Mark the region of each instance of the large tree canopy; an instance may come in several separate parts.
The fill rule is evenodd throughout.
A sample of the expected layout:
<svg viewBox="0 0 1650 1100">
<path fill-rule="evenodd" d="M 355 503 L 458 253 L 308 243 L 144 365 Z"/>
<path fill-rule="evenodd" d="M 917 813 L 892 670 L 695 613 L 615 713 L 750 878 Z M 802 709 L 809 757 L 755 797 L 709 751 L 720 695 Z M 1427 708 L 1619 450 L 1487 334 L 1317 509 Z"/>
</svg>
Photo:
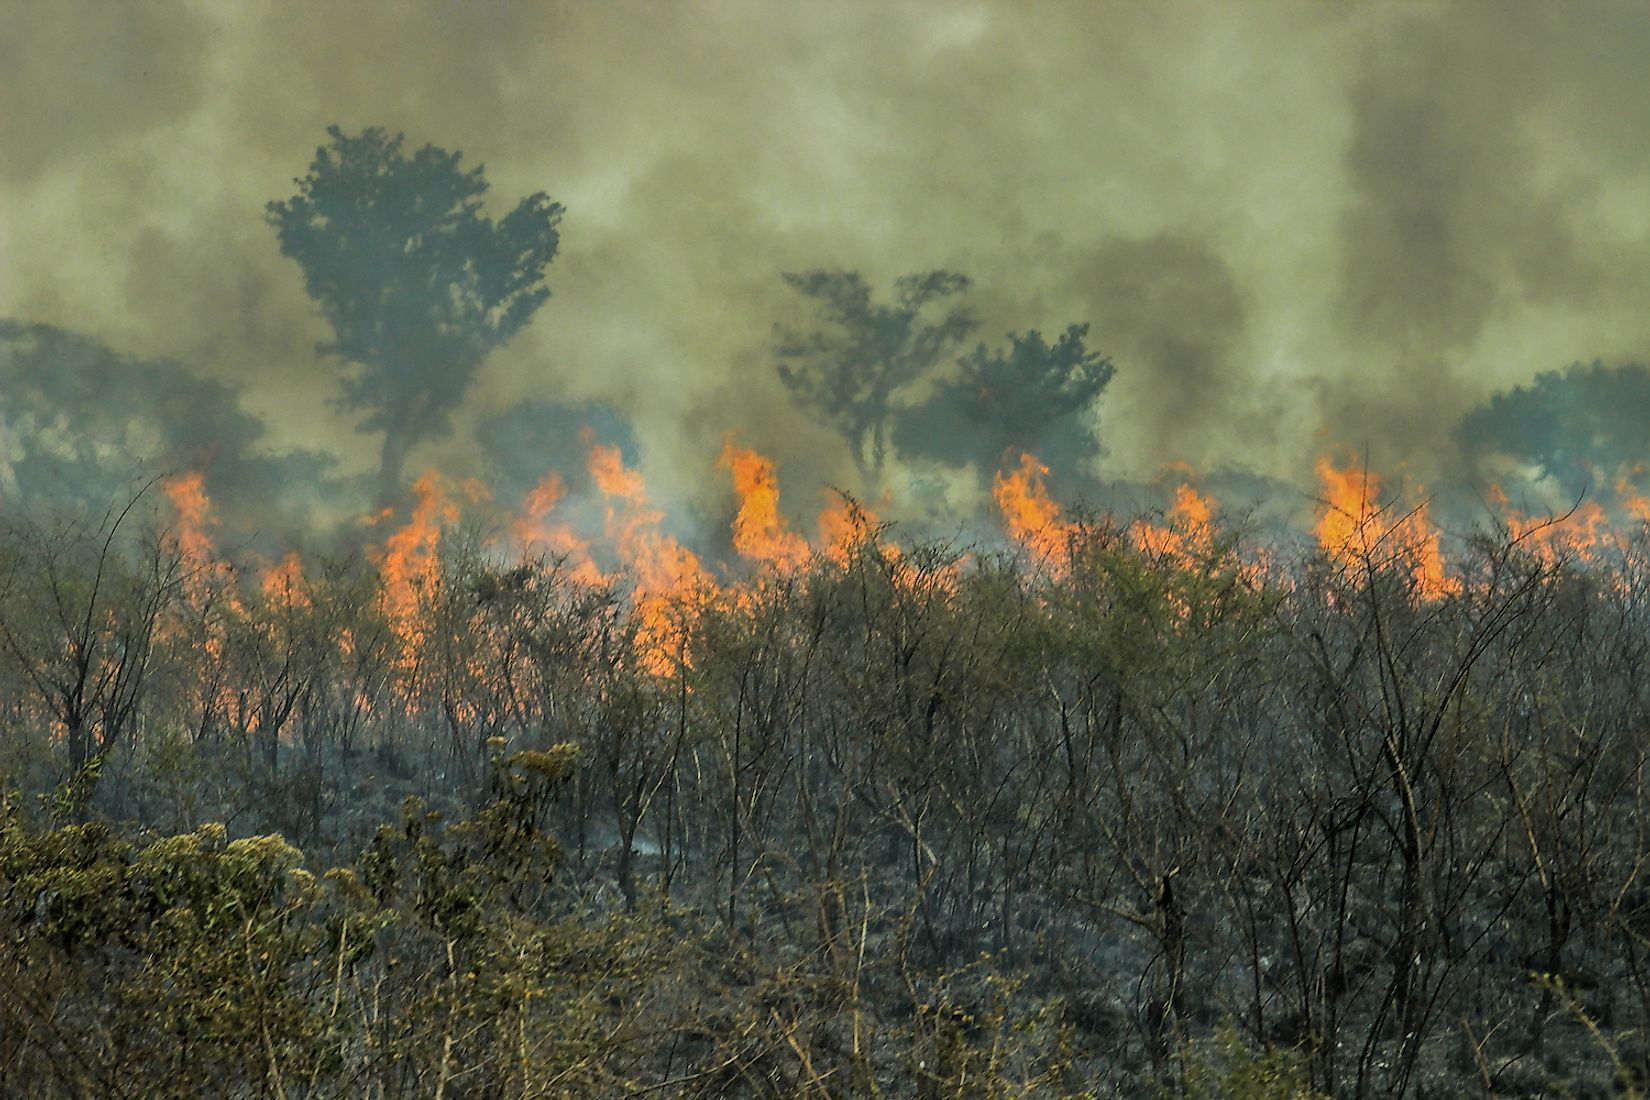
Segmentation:
<svg viewBox="0 0 1650 1100">
<path fill-rule="evenodd" d="M 496 224 L 481 212 L 481 198 L 489 188 L 481 167 L 461 170 L 460 155 L 427 144 L 409 156 L 402 151 L 403 137 L 373 127 L 351 137 L 334 125 L 292 198 L 268 204 L 268 220 L 278 233 L 282 252 L 303 267 L 307 289 L 333 330 L 334 339 L 320 348 L 357 366 L 342 380 L 341 406 L 364 413 L 361 427 L 385 432 L 379 491 L 387 500 L 399 491 L 402 465 L 410 446 L 445 429 L 487 353 L 511 340 L 550 295 L 542 276 L 560 246 L 557 227 L 564 208 L 541 192 L 528 196 Z"/>
<path fill-rule="evenodd" d="M 1650 460 L 1650 369 L 1632 363 L 1611 367 L 1597 361 L 1587 365 L 1577 363 L 1561 371 L 1542 371 L 1531 383 L 1500 392 L 1462 418 L 1456 432 L 1465 452 L 1473 459 L 1497 452 L 1538 468 L 1542 474 L 1559 480 L 1568 489 L 1579 489 Z"/>
<path fill-rule="evenodd" d="M 974 463 L 985 480 L 1015 451 L 1032 451 L 1061 465 L 1075 465 L 1095 450 L 1095 440 L 1084 418 L 1115 372 L 1110 360 L 1085 346 L 1089 325 L 1073 324 L 1051 345 L 1036 331 L 1008 334 L 1008 350 L 989 349 L 983 342 L 958 360 L 958 375 L 939 384 L 926 402 L 900 411 L 894 438 L 902 453 L 929 457 L 956 466 Z"/>
<path fill-rule="evenodd" d="M 784 274 L 785 282 L 817 304 L 825 325 L 809 332 L 781 331 L 777 350 L 779 375 L 801 404 L 838 430 L 846 439 L 863 474 L 879 473 L 886 457 L 888 427 L 894 394 L 929 371 L 974 330 L 977 321 L 966 305 L 939 312 L 937 304 L 966 290 L 970 281 L 963 275 L 942 271 L 905 275 L 896 281 L 891 305 L 874 302 L 870 287 L 857 272 L 817 271 Z"/>
</svg>

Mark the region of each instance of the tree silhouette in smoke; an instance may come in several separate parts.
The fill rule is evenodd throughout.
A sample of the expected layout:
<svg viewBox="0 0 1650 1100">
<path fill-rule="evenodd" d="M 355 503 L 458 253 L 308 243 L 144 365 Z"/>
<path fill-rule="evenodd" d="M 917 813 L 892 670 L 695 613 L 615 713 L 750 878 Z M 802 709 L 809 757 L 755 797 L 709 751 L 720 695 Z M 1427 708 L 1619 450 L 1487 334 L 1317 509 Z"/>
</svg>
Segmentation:
<svg viewBox="0 0 1650 1100">
<path fill-rule="evenodd" d="M 1576 363 L 1562 371 L 1542 371 L 1531 383 L 1500 392 L 1464 416 L 1455 430 L 1465 452 L 1474 459 L 1497 452 L 1538 468 L 1542 475 L 1555 478 L 1569 489 L 1585 488 L 1593 479 L 1650 461 L 1650 370 L 1635 362 L 1614 367 L 1595 361 L 1588 365 Z"/>
<path fill-rule="evenodd" d="M 966 290 L 970 281 L 963 275 L 942 271 L 906 275 L 896 280 L 892 305 L 873 301 L 871 289 L 858 273 L 819 270 L 783 275 L 787 284 L 818 305 L 826 326 L 806 333 L 781 329 L 777 349 L 779 375 L 802 406 L 814 412 L 844 436 L 863 475 L 880 474 L 886 458 L 889 427 L 895 393 L 927 373 L 968 336 L 977 324 L 971 309 L 957 304 L 930 321 L 942 302 Z"/>
<path fill-rule="evenodd" d="M 101 515 L 112 502 L 127 500 L 147 475 L 201 471 L 209 492 L 230 521 L 258 529 L 260 539 L 275 539 L 307 525 L 316 512 L 338 504 L 345 490 L 325 452 L 277 447 L 263 419 L 246 409 L 242 387 L 197 373 L 177 362 L 126 355 L 87 336 L 48 325 L 0 320 L 0 514 L 44 508 L 84 515 Z"/>
<path fill-rule="evenodd" d="M 557 252 L 562 206 L 541 192 L 528 196 L 496 224 L 480 212 L 480 200 L 488 188 L 482 167 L 460 170 L 461 154 L 426 145 L 409 156 L 402 151 L 403 136 L 372 127 L 350 137 L 334 125 L 292 198 L 267 205 L 267 219 L 278 233 L 282 252 L 303 267 L 307 289 L 332 328 L 335 340 L 320 347 L 359 368 L 342 379 L 341 408 L 363 412 L 362 429 L 384 431 L 378 490 L 383 503 L 398 496 L 405 457 L 412 445 L 444 431 L 485 356 L 512 339 L 550 295 L 542 274 Z"/>
<path fill-rule="evenodd" d="M 983 342 L 958 360 L 958 375 L 937 385 L 929 400 L 900 412 L 894 440 L 902 453 L 925 456 L 953 465 L 976 464 L 983 479 L 988 479 L 1010 452 L 1030 451 L 1065 466 L 1095 451 L 1095 440 L 1082 418 L 1115 374 L 1111 360 L 1086 347 L 1088 324 L 1073 324 L 1051 345 L 1036 331 L 1009 333 L 1007 350 L 988 349 Z"/>
</svg>

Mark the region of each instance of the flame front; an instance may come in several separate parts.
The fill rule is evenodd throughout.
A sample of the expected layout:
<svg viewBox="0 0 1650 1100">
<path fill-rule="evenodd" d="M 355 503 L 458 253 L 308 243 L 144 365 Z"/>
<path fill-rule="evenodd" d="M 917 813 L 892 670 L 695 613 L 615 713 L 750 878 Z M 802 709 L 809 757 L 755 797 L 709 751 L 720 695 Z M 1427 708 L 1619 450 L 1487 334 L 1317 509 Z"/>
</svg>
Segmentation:
<svg viewBox="0 0 1650 1100">
<path fill-rule="evenodd" d="M 1424 503 L 1396 519 L 1379 503 L 1380 479 L 1366 469 L 1337 467 L 1328 457 L 1318 459 L 1317 470 L 1321 483 L 1324 508 L 1313 531 L 1329 559 L 1346 569 L 1373 568 L 1395 560 L 1408 563 L 1419 598 L 1434 602 L 1459 591 L 1459 580 L 1447 573 L 1441 547 L 1441 532 L 1430 522 L 1428 505 Z"/>
<path fill-rule="evenodd" d="M 287 608 L 306 609 L 311 606 L 301 561 L 296 551 L 289 551 L 280 562 L 270 565 L 261 576 L 261 588 L 266 600 L 273 605 Z"/>
<path fill-rule="evenodd" d="M 1641 494 L 1628 476 L 1622 476 L 1616 480 L 1616 490 L 1622 506 L 1635 523 L 1641 525 L 1650 524 L 1650 497 Z M 1637 476 L 1643 473 L 1642 468 L 1635 468 L 1632 475 Z"/>
<path fill-rule="evenodd" d="M 565 563 L 569 576 L 574 582 L 591 587 L 605 586 L 610 580 L 595 563 L 588 541 L 580 537 L 569 524 L 552 520 L 551 513 L 566 494 L 565 483 L 559 472 L 550 471 L 524 498 L 520 515 L 512 526 L 512 532 L 518 545 L 523 551 L 547 550 Z"/>
<path fill-rule="evenodd" d="M 858 548 L 870 540 L 876 532 L 878 520 L 876 514 L 844 493 L 834 490 L 825 490 L 826 502 L 819 514 L 817 521 L 820 553 L 839 566 L 846 566 Z"/>
<path fill-rule="evenodd" d="M 587 466 L 598 488 L 607 499 L 605 533 L 632 576 L 632 600 L 638 618 L 637 645 L 643 667 L 657 675 L 671 675 L 687 661 L 686 648 L 688 635 L 705 601 L 716 592 L 715 583 L 694 554 L 660 528 L 664 513 L 649 506 L 642 474 L 625 466 L 618 448 L 590 442 Z"/>
<path fill-rule="evenodd" d="M 1129 533 L 1136 546 L 1148 555 L 1186 567 L 1194 566 L 1199 558 L 1208 554 L 1213 544 L 1213 522 L 1214 502 L 1196 491 L 1189 483 L 1182 483 L 1176 491 L 1175 498 L 1165 515 L 1168 524 L 1160 525 L 1141 520 L 1130 525 Z"/>
<path fill-rule="evenodd" d="M 779 491 L 772 461 L 753 450 L 737 447 L 730 439 L 725 442 L 718 465 L 731 473 L 740 505 L 733 523 L 733 539 L 736 550 L 746 559 L 778 570 L 794 570 L 802 568 L 810 561 L 811 552 L 804 538 L 789 529 L 779 510 Z"/>
<path fill-rule="evenodd" d="M 215 547 L 206 527 L 217 522 L 210 516 L 211 504 L 204 488 L 204 475 L 197 470 L 163 480 L 162 488 L 176 515 L 172 536 L 190 571 L 195 585 L 202 584 L 209 576 L 222 572 L 222 568 L 215 560 Z"/>
<path fill-rule="evenodd" d="M 1048 494 L 1044 481 L 1050 469 L 1030 453 L 1022 453 L 1017 471 L 999 472 L 994 478 L 993 493 L 1009 536 L 1032 552 L 1045 567 L 1059 570 L 1067 559 L 1074 526 L 1062 519 L 1061 509 Z"/>
<path fill-rule="evenodd" d="M 626 465 L 620 450 L 586 435 L 588 472 L 602 502 L 599 543 L 561 514 L 569 489 L 559 472 L 551 471 L 523 498 L 518 514 L 507 525 L 518 552 L 556 554 L 561 580 L 604 589 L 623 583 L 632 613 L 637 667 L 659 676 L 674 676 L 690 664 L 694 628 L 708 609 L 737 610 L 761 607 L 767 594 L 790 590 L 775 577 L 807 570 L 817 562 L 852 567 L 865 546 L 900 587 L 956 591 L 968 565 L 965 557 L 942 568 L 908 559 L 884 537 L 876 515 L 843 492 L 830 492 L 818 516 L 818 538 L 811 544 L 783 516 L 774 461 L 725 439 L 717 463 L 729 475 L 739 503 L 730 534 L 740 558 L 759 567 L 741 580 L 723 580 L 664 527 L 665 511 L 651 504 L 642 472 Z M 1325 457 L 1316 462 L 1322 502 L 1311 529 L 1326 556 L 1343 569 L 1372 575 L 1396 569 L 1411 583 L 1413 598 L 1434 603 L 1462 590 L 1462 578 L 1451 574 L 1427 502 L 1405 512 L 1380 499 L 1382 479 L 1366 468 Z M 489 496 L 478 481 L 447 481 L 431 470 L 411 486 L 414 502 L 404 524 L 394 528 L 398 512 L 390 509 L 364 521 L 387 532 L 371 554 L 381 576 L 377 601 L 390 628 L 391 663 L 410 708 L 426 686 L 419 682 L 443 574 L 440 553 L 444 529 L 459 520 L 461 501 L 483 507 Z M 215 523 L 201 472 L 190 472 L 161 483 L 175 517 L 170 538 L 186 568 L 184 590 L 197 645 L 215 660 L 224 656 L 226 629 L 247 611 L 234 573 L 217 558 L 210 532 Z M 1187 470 L 1160 520 L 1140 519 L 1124 528 L 1124 536 L 1149 562 L 1178 569 L 1230 573 L 1260 585 L 1270 583 L 1265 547 L 1239 548 L 1238 539 L 1216 539 L 1216 500 L 1195 488 Z M 1566 554 L 1589 560 L 1613 544 L 1612 518 L 1650 526 L 1650 499 L 1635 488 L 1645 471 L 1635 468 L 1608 482 L 1603 504 L 1590 500 L 1555 518 L 1530 518 L 1509 507 L 1504 494 L 1490 488 L 1507 535 L 1548 560 Z M 1050 468 L 1028 452 L 992 480 L 1005 531 L 1049 577 L 1060 579 L 1070 566 L 1077 536 L 1088 531 L 1065 515 L 1046 487 Z M 310 587 L 295 551 L 261 571 L 259 606 L 284 612 L 309 610 L 320 589 Z"/>
<path fill-rule="evenodd" d="M 408 522 L 390 535 L 379 552 L 379 569 L 382 581 L 382 601 L 387 616 L 401 644 L 404 666 L 412 667 L 427 632 L 421 624 L 420 608 L 433 595 L 440 576 L 439 548 L 443 526 L 457 522 L 459 507 L 446 496 L 438 473 L 427 471 L 412 486 L 416 501 Z"/>
<path fill-rule="evenodd" d="M 1511 539 L 1529 548 L 1543 560 L 1551 564 L 1566 554 L 1586 560 L 1594 559 L 1610 539 L 1611 527 L 1608 512 L 1595 500 L 1585 500 L 1563 513 L 1544 516 L 1528 515 L 1512 507 L 1501 487 L 1493 483 L 1488 486 L 1488 499 L 1500 512 L 1500 518 Z M 1633 517 L 1650 514 L 1644 500 L 1629 489 L 1622 504 Z"/>
</svg>

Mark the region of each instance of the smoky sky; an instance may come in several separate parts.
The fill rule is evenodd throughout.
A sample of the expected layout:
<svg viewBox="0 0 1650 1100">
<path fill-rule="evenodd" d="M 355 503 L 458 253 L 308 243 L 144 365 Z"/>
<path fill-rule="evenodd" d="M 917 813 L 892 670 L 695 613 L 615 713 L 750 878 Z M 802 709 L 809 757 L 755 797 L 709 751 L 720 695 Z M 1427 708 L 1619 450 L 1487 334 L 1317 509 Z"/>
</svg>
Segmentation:
<svg viewBox="0 0 1650 1100">
<path fill-rule="evenodd" d="M 969 275 L 982 338 L 1089 322 L 1089 344 L 1117 367 L 1095 411 L 1094 477 L 1150 479 L 1175 462 L 1303 481 L 1324 448 L 1341 444 L 1426 479 L 1455 467 L 1461 418 L 1495 394 L 1577 361 L 1650 361 L 1650 94 L 1643 91 L 1650 8 L 1638 2 L 1444 4 L 899 2 L 512 3 L 171 0 L 0 2 L 0 316 L 81 334 L 123 354 L 177 364 L 234 388 L 268 452 L 325 451 L 345 477 L 371 469 L 379 443 L 334 406 L 339 366 L 314 352 L 330 335 L 262 217 L 265 203 L 288 197 L 331 126 L 387 128 L 484 164 L 497 214 L 540 189 L 567 207 L 549 301 L 528 329 L 482 367 L 450 434 L 410 458 L 465 477 L 499 464 L 477 431 L 522 404 L 617 409 L 659 496 L 688 498 L 712 481 L 725 432 L 772 454 L 805 509 L 822 481 L 853 487 L 854 465 L 842 441 L 797 410 L 773 370 L 772 334 L 796 309 L 782 271 L 852 269 L 880 288 L 911 271 L 946 269 Z M 893 488 L 932 476 L 892 465 Z M 546 467 L 569 451 L 560 440 L 544 448 Z M 950 488 L 960 502 L 978 487 L 966 477 Z"/>
</svg>

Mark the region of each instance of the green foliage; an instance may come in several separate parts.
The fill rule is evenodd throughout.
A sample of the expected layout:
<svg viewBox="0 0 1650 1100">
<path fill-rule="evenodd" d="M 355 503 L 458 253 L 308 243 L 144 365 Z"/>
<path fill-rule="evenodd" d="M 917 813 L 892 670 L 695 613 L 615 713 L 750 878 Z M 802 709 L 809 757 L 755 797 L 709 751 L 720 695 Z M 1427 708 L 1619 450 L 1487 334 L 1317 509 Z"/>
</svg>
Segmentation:
<svg viewBox="0 0 1650 1100">
<path fill-rule="evenodd" d="M 28 1079 L 35 1095 L 112 1094 L 113 1083 L 143 1095 L 205 1095 L 257 1086 L 285 1092 L 353 1092 L 367 1081 L 443 1080 L 461 1072 L 534 1095 L 546 1090 L 572 1095 L 607 1078 L 615 1037 L 642 986 L 657 976 L 669 953 L 655 915 L 584 924 L 536 913 L 518 888 L 530 877 L 549 875 L 558 849 L 538 828 L 544 796 L 570 777 L 577 753 L 562 746 L 500 757 L 500 792 L 472 820 L 450 828 L 410 801 L 399 830 L 384 829 L 356 867 L 334 869 L 318 879 L 303 867 L 303 854 L 276 835 L 229 839 L 222 824 L 141 842 L 121 838 L 102 822 L 31 831 L 8 796 L 0 826 L 0 1031 L 27 1038 L 0 1070 L 0 1088 L 9 1091 Z"/>
<path fill-rule="evenodd" d="M 1328 1100 L 1328 1096 L 1310 1087 L 1305 1061 L 1298 1053 L 1279 1049 L 1256 1051 L 1245 1045 L 1229 1022 L 1220 1028 L 1209 1044 L 1187 1045 L 1181 1055 L 1182 1080 L 1179 1089 L 1156 1087 L 1155 1093 L 1164 1100 Z"/>
</svg>

